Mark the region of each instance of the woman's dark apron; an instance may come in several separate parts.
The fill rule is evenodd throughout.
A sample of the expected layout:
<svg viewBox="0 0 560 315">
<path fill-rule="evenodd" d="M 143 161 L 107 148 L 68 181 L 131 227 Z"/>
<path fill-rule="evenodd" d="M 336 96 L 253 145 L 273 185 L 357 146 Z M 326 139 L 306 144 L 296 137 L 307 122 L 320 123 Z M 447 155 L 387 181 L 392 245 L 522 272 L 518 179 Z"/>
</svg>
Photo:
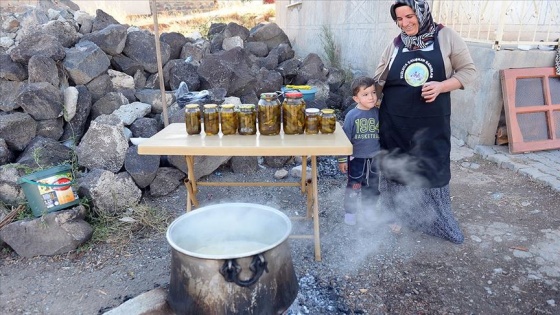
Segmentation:
<svg viewBox="0 0 560 315">
<path fill-rule="evenodd" d="M 384 173 L 385 178 L 404 184 L 417 183 L 420 177 L 421 186 L 432 188 L 442 187 L 448 184 L 450 179 L 450 116 L 451 110 L 450 93 L 441 93 L 432 103 L 426 103 L 421 96 L 422 83 L 430 81 L 442 81 L 446 80 L 444 64 L 436 34 L 436 38 L 431 51 L 423 51 L 419 50 L 404 52 L 402 43 L 389 71 L 383 91 L 383 98 L 380 110 L 380 140 L 381 148 L 389 152 L 385 159 L 395 158 L 406 162 L 406 171 L 413 173 L 396 176 L 391 176 Z"/>
</svg>

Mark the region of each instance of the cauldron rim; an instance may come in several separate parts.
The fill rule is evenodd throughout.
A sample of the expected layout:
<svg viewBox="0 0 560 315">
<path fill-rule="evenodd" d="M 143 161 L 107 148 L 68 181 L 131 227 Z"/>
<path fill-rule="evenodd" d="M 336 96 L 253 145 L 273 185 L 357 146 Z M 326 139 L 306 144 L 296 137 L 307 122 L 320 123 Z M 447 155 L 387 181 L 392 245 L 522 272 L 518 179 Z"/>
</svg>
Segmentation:
<svg viewBox="0 0 560 315">
<path fill-rule="evenodd" d="M 213 259 L 218 260 L 229 259 L 233 259 L 251 256 L 266 252 L 276 247 L 285 241 L 291 233 L 292 226 L 291 221 L 284 213 L 274 208 L 269 206 L 251 203 L 222 203 L 202 207 L 182 215 L 175 219 L 169 226 L 166 233 L 166 238 L 170 246 L 179 253 L 193 257 L 204 259 Z M 278 239 L 271 243 L 261 247 L 257 250 L 240 252 L 241 253 L 215 254 L 206 254 L 193 251 L 184 248 L 178 245 L 173 236 L 173 230 L 179 226 L 184 220 L 192 220 L 192 217 L 203 215 L 207 212 L 216 211 L 216 209 L 222 209 L 224 208 L 229 209 L 252 208 L 250 209 L 261 211 L 266 211 L 278 217 L 280 222 L 282 222 L 286 227 L 284 233 L 278 237 Z"/>
</svg>

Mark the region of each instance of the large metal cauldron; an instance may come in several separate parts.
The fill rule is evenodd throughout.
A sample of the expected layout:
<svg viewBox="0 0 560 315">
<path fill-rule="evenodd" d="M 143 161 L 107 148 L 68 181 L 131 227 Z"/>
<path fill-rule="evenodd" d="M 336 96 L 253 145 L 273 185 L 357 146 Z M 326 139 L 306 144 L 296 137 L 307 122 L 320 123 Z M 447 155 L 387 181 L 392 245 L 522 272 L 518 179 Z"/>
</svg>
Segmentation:
<svg viewBox="0 0 560 315">
<path fill-rule="evenodd" d="M 229 203 L 203 207 L 183 215 L 172 222 L 167 231 L 167 240 L 172 247 L 171 274 L 168 303 L 177 314 L 280 314 L 287 310 L 296 297 L 298 289 L 297 279 L 293 267 L 290 250 L 287 239 L 291 231 L 291 221 L 285 214 L 271 207 L 247 203 Z"/>
</svg>

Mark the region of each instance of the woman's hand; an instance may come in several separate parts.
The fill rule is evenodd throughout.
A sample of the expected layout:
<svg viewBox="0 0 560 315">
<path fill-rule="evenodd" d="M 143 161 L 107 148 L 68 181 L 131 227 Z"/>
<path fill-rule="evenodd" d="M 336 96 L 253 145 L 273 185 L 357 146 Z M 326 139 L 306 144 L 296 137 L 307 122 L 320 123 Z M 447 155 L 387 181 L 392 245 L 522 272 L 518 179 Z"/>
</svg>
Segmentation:
<svg viewBox="0 0 560 315">
<path fill-rule="evenodd" d="M 348 164 L 349 163 L 345 162 L 340 163 L 339 161 L 338 165 L 339 169 L 341 172 L 341 173 L 345 174 L 347 172 L 348 168 Z"/>
<path fill-rule="evenodd" d="M 434 101 L 440 93 L 442 93 L 444 88 L 444 84 L 441 82 L 435 81 L 432 81 L 425 83 L 422 88 L 421 96 L 423 97 L 426 103 L 429 103 Z"/>
<path fill-rule="evenodd" d="M 439 94 L 453 91 L 462 87 L 462 84 L 455 78 L 453 77 L 441 82 L 437 81 L 431 81 L 424 84 L 422 88 L 421 95 L 424 99 L 426 103 L 432 102 L 436 99 Z"/>
</svg>

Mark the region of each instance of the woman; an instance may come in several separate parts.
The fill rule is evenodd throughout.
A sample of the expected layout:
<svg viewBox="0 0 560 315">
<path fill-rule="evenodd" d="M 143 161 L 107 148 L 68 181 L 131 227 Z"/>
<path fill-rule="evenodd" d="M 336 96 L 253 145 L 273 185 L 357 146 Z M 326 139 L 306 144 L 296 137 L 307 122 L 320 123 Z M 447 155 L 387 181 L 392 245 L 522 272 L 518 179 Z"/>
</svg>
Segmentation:
<svg viewBox="0 0 560 315">
<path fill-rule="evenodd" d="M 463 243 L 464 237 L 452 213 L 449 188 L 450 172 L 450 91 L 461 89 L 474 80 L 476 73 L 475 67 L 466 45 L 456 32 L 433 21 L 428 3 L 423 0 L 397 0 L 390 8 L 391 16 L 401 30 L 401 34 L 390 43 L 384 51 L 376 72 L 375 77 L 383 87 L 383 97 L 380 109 L 380 137 L 381 147 L 385 153 L 380 165 L 382 173 L 380 183 L 382 209 L 393 211 L 403 223 L 431 235 L 437 236 L 458 244 Z"/>
</svg>

